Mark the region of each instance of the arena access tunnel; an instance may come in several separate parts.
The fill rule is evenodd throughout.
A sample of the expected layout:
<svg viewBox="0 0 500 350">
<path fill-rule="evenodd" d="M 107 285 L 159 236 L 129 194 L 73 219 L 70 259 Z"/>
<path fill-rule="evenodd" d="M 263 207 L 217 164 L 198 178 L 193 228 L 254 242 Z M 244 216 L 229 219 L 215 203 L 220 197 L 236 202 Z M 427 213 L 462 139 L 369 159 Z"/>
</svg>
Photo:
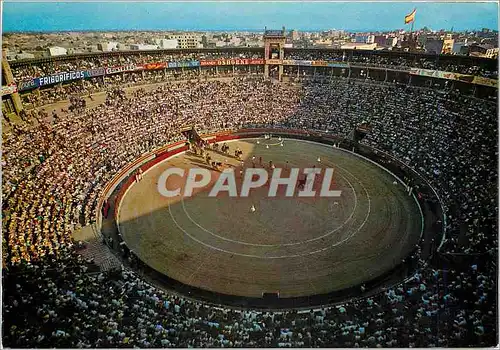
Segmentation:
<svg viewBox="0 0 500 350">
<path fill-rule="evenodd" d="M 363 287 L 357 285 L 331 292 L 297 297 L 282 297 L 278 291 L 262 293 L 262 297 L 251 297 L 215 292 L 183 283 L 152 267 L 130 248 L 118 228 L 117 221 L 118 207 L 128 188 L 134 184 L 136 171 L 140 168 L 144 171 L 174 155 L 184 152 L 186 148 L 183 141 L 167 146 L 149 156 L 128 167 L 114 178 L 115 183 L 107 187 L 107 191 L 100 202 L 100 209 L 106 198 L 106 203 L 111 203 L 109 219 L 102 219 L 102 232 L 111 249 L 121 258 L 125 265 L 136 270 L 148 281 L 164 289 L 178 293 L 184 296 L 210 303 L 235 307 L 262 309 L 278 309 L 303 308 L 340 303 L 355 298 L 360 298 L 377 293 L 385 287 L 391 286 L 411 277 L 419 262 L 430 259 L 444 236 L 444 224 L 441 204 L 435 192 L 425 179 L 415 171 L 382 151 L 359 144 L 356 150 L 356 156 L 364 157 L 368 161 L 378 164 L 411 187 L 410 195 L 414 197 L 420 207 L 422 215 L 422 230 L 417 244 L 404 259 L 389 270 L 363 283 Z M 224 131 L 202 137 L 210 142 L 219 142 L 260 137 L 267 134 L 287 140 L 302 140 L 332 146 L 341 144 L 341 138 L 319 132 L 299 130 L 268 128 L 260 129 L 245 129 L 234 131 Z M 341 151 L 352 153 L 350 149 L 336 148 Z"/>
</svg>

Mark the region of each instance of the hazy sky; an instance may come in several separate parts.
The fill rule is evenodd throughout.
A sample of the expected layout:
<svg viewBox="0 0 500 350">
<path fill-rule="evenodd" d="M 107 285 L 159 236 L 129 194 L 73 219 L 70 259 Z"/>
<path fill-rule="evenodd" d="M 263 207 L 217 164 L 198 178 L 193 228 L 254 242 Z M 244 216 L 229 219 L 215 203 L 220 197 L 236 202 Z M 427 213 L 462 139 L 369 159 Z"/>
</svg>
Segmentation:
<svg viewBox="0 0 500 350">
<path fill-rule="evenodd" d="M 308 30 L 341 29 L 357 31 L 370 30 L 381 30 L 405 28 L 403 17 L 417 7 L 415 28 L 428 27 L 432 29 L 449 29 L 453 26 L 455 30 L 488 28 L 498 29 L 498 5 L 494 3 L 333 3 L 294 2 L 290 3 L 210 2 L 161 3 L 101 2 L 74 3 L 68 2 L 3 2 L 3 31 L 53 31 L 76 30 L 149 30 L 162 29 L 193 30 L 261 30 L 265 27 L 278 29 L 284 26 L 288 29 Z"/>
</svg>

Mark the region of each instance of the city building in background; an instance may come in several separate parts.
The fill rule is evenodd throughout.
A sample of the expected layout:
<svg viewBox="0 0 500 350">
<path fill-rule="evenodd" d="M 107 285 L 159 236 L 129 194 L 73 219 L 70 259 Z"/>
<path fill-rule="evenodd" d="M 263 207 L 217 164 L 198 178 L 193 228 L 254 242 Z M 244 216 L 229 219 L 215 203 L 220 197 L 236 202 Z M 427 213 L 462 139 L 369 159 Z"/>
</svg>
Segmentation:
<svg viewBox="0 0 500 350">
<path fill-rule="evenodd" d="M 105 43 L 100 43 L 96 46 L 98 46 L 98 50 L 105 52 L 115 51 L 119 49 L 118 48 L 119 43 L 117 42 L 107 42 Z"/>
<path fill-rule="evenodd" d="M 182 33 L 184 34 L 180 34 L 172 35 L 171 38 L 177 40 L 178 44 L 178 48 L 183 49 L 189 49 L 200 48 L 202 47 L 201 42 L 201 36 L 199 35 L 194 34 L 190 33 Z"/>
<path fill-rule="evenodd" d="M 62 47 L 54 46 L 55 47 L 50 47 L 47 49 L 47 53 L 50 57 L 66 55 L 68 50 L 67 49 Z"/>
<path fill-rule="evenodd" d="M 6 56 L 9 61 L 76 54 L 103 52 L 181 49 L 200 49 L 240 47 L 264 47 L 264 31 L 256 32 L 180 32 L 156 31 L 152 32 L 52 33 L 40 33 L 36 35 L 25 33 L 6 33 L 3 37 L 3 47 L 8 51 Z M 285 34 L 284 48 L 317 48 L 375 50 L 390 50 L 450 55 L 472 55 L 480 57 L 494 58 L 498 57 L 498 32 L 493 30 L 467 31 L 458 32 L 443 30 L 433 30 L 426 27 L 412 31 L 408 24 L 406 29 L 377 32 L 352 32 L 334 29 L 315 32 L 301 31 L 297 29 L 288 30 Z"/>
<path fill-rule="evenodd" d="M 158 49 L 158 45 L 144 44 L 131 44 L 130 46 L 130 50 L 136 51 L 141 50 L 154 50 Z"/>
<path fill-rule="evenodd" d="M 176 39 L 154 39 L 155 43 L 157 44 L 160 49 L 174 49 L 179 48 L 179 41 Z"/>
</svg>

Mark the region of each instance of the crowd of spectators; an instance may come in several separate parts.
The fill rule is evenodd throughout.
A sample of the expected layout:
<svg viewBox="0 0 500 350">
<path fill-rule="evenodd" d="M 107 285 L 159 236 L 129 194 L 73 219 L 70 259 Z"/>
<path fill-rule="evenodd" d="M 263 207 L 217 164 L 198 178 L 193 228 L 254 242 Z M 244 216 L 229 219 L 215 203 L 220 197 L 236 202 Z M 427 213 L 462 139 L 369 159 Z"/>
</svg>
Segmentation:
<svg viewBox="0 0 500 350">
<path fill-rule="evenodd" d="M 115 67 L 133 64 L 138 65 L 150 63 L 177 61 L 184 61 L 205 59 L 252 58 L 263 58 L 263 53 L 249 52 L 230 52 L 213 50 L 212 52 L 184 53 L 166 53 L 162 51 L 158 51 L 158 53 L 130 53 L 119 55 L 103 55 L 81 58 L 77 57 L 73 60 L 68 60 L 60 61 L 56 60 L 49 62 L 30 64 L 29 63 L 18 65 L 14 64 L 11 68 L 16 81 L 21 81 L 37 77 L 46 76 L 63 72 L 86 70 L 104 67 Z"/>
<path fill-rule="evenodd" d="M 12 276 L 12 283 L 6 284 L 4 344 L 20 347 L 234 347 L 444 347 L 491 346 L 495 345 L 496 309 L 496 285 L 487 270 L 494 268 L 488 263 L 480 265 L 472 264 L 461 271 L 455 269 L 439 270 L 429 268 L 416 272 L 411 281 L 389 288 L 380 295 L 336 306 L 304 311 L 263 312 L 248 310 L 238 310 L 208 305 L 161 291 L 146 283 L 131 271 L 126 270 L 111 274 L 88 274 L 88 263 L 80 256 L 68 255 L 65 259 L 49 265 L 51 270 L 28 266 L 24 276 Z"/>
<path fill-rule="evenodd" d="M 16 347 L 253 347 L 257 346 L 296 347 L 398 347 L 493 346 L 496 338 L 497 243 L 496 216 L 496 105 L 454 93 L 389 84 L 381 85 L 336 79 L 326 84 L 289 85 L 272 83 L 254 77 L 220 81 L 183 81 L 127 92 L 120 88 L 109 89 L 105 102 L 89 110 L 78 97 L 71 99 L 72 113 L 56 117 L 33 111 L 27 116 L 35 122 L 12 128 L 4 137 L 2 158 L 4 293 L 4 345 Z M 372 297 L 305 312 L 291 311 L 278 312 L 242 311 L 213 306 L 161 291 L 149 285 L 133 272 L 125 269 L 117 273 L 90 273 L 91 262 L 76 254 L 72 234 L 74 228 L 94 222 L 99 192 L 123 166 L 145 153 L 182 138 L 178 131 L 179 125 L 194 124 L 199 132 L 255 126 L 282 127 L 318 130 L 344 136 L 363 120 L 369 122 L 374 129 L 362 142 L 391 154 L 423 174 L 438 192 L 445 211 L 446 239 L 437 265 L 421 260 L 413 277 Z"/>
<path fill-rule="evenodd" d="M 357 54 L 347 50 L 343 51 L 319 51 L 310 51 L 296 52 L 285 54 L 285 59 L 304 60 L 328 60 L 345 62 L 349 62 L 355 65 L 361 65 L 382 67 L 407 69 L 412 68 L 420 68 L 432 70 L 436 70 L 487 77 L 495 79 L 499 76 L 496 62 L 493 60 L 487 64 L 471 64 L 459 63 L 460 57 L 449 58 L 445 59 L 438 59 L 438 56 L 424 56 L 416 54 L 411 56 L 403 56 L 372 53 L 370 52 Z"/>
<path fill-rule="evenodd" d="M 26 109 L 43 106 L 56 103 L 64 100 L 68 100 L 75 96 L 83 96 L 90 95 L 97 92 L 103 91 L 106 89 L 106 85 L 100 79 L 90 79 L 67 83 L 63 85 L 59 85 L 37 91 L 20 94 L 23 103 Z"/>
<path fill-rule="evenodd" d="M 160 62 L 231 58 L 263 58 L 263 52 L 250 51 L 246 52 L 216 51 L 218 50 L 187 53 L 170 53 L 162 51 L 155 53 L 128 53 L 120 55 L 103 55 L 60 61 L 56 60 L 44 63 L 13 65 L 12 70 L 15 81 L 21 81 L 37 77 L 50 75 L 62 72 L 93 69 L 103 67 L 113 67 L 133 64 L 137 65 Z M 393 68 L 397 67 L 406 69 L 411 68 L 420 68 L 497 78 L 498 74 L 497 66 L 493 59 L 491 64 L 476 64 L 460 63 L 460 58 L 446 59 L 440 59 L 436 56 L 424 56 L 416 54 L 411 56 L 399 56 L 395 54 L 359 53 L 355 51 L 345 50 L 304 50 L 296 51 L 285 51 L 285 59 L 304 60 L 327 60 L 347 62 L 358 64 Z"/>
<path fill-rule="evenodd" d="M 26 109 L 34 108 L 55 103 L 69 99 L 74 96 L 86 96 L 112 89 L 116 87 L 120 87 L 124 88 L 128 87 L 172 81 L 177 81 L 218 77 L 226 77 L 242 75 L 249 75 L 249 69 L 251 74 L 262 73 L 263 69 L 259 66 L 239 66 L 234 68 L 230 66 L 224 66 L 216 68 L 205 68 L 200 71 L 196 69 L 181 69 L 155 70 L 140 72 L 130 72 L 70 82 L 33 91 L 28 91 L 20 94 L 21 98 Z"/>
</svg>

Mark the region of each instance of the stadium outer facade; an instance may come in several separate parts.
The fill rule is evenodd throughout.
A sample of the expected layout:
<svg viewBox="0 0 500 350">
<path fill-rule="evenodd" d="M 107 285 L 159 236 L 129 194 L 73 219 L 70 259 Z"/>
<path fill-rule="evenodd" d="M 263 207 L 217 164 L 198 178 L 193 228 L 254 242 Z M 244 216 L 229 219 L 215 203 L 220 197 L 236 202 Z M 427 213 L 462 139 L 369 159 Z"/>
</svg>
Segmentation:
<svg viewBox="0 0 500 350">
<path fill-rule="evenodd" d="M 475 64 L 495 68 L 496 61 L 469 57 L 437 56 L 390 52 L 371 52 L 351 50 L 317 50 L 285 49 L 285 56 L 306 54 L 313 57 L 342 56 L 342 60 L 329 59 L 307 60 L 251 58 L 237 58 L 242 53 L 262 54 L 262 49 L 240 48 L 218 50 L 165 50 L 145 52 L 120 52 L 101 54 L 85 54 L 45 59 L 17 61 L 10 65 L 4 60 L 2 72 L 7 85 L 2 87 L 3 115 L 8 117 L 19 116 L 23 109 L 20 96 L 33 93 L 81 80 L 92 79 L 101 79 L 105 84 L 105 77 L 114 75 L 139 74 L 143 76 L 147 71 L 163 71 L 166 78 L 168 72 L 180 73 L 188 71 L 200 76 L 209 73 L 215 76 L 219 75 L 264 74 L 269 72 L 269 66 L 278 66 L 281 73 L 277 79 L 285 81 L 307 80 L 325 82 L 334 77 L 361 80 L 369 80 L 382 83 L 391 82 L 407 85 L 430 87 L 445 87 L 459 89 L 462 93 L 481 98 L 486 98 L 497 95 L 497 80 L 480 76 L 442 71 L 391 65 L 362 64 L 356 60 L 384 56 L 390 59 L 403 58 L 415 62 L 419 60 L 440 61 L 449 60 L 457 64 Z M 157 55 L 167 54 L 174 55 L 199 54 L 228 55 L 236 58 L 224 58 L 160 61 L 150 63 L 109 66 L 58 73 L 51 75 L 15 81 L 10 68 L 54 62 L 73 61 L 89 58 L 105 58 L 111 56 L 142 55 L 140 54 Z M 436 193 L 424 178 L 388 155 L 382 155 L 381 151 L 366 148 L 357 150 L 363 155 L 385 166 L 392 161 L 396 161 L 392 171 L 403 177 L 409 177 L 427 187 L 426 197 L 422 202 L 431 199 L 440 202 Z M 101 222 L 101 212 L 104 202 L 113 194 L 120 196 L 121 192 L 120 188 L 133 180 L 132 172 L 144 165 L 139 159 L 117 175 L 106 187 L 100 198 L 96 213 L 98 229 Z M 184 294 L 194 293 L 202 300 L 225 304 L 242 305 L 257 308 L 269 307 L 269 304 L 259 299 L 251 300 L 231 299 L 231 296 L 211 295 L 184 285 L 176 285 L 174 280 L 165 282 Z M 354 289 L 341 293 L 322 295 L 313 304 L 327 304 L 344 299 L 346 295 L 353 296 Z M 274 305 L 282 308 L 309 306 L 311 302 L 309 296 L 305 302 L 298 299 L 290 300 Z M 439 236 L 441 243 L 445 237 L 444 229 L 447 218 L 443 218 L 442 230 L 425 232 L 422 237 Z M 408 276 L 413 263 L 410 259 L 389 273 L 405 271 Z M 242 131 L 225 131 L 219 136 L 219 141 L 238 136 Z M 158 281 L 167 276 L 158 276 L 154 271 L 150 271 L 146 278 Z M 306 136 L 325 143 L 332 142 L 319 134 Z M 376 287 L 380 287 L 380 281 L 388 278 L 387 274 L 369 283 Z M 155 153 L 158 160 L 171 154 L 166 152 Z M 265 134 L 268 130 L 253 131 L 253 135 Z M 426 249 L 430 253 L 427 258 L 432 258 L 432 252 L 438 246 Z M 168 145 L 165 149 L 171 151 L 173 145 Z M 288 131 L 283 133 L 283 137 L 290 136 Z M 442 216 L 442 207 L 436 209 Z"/>
</svg>

